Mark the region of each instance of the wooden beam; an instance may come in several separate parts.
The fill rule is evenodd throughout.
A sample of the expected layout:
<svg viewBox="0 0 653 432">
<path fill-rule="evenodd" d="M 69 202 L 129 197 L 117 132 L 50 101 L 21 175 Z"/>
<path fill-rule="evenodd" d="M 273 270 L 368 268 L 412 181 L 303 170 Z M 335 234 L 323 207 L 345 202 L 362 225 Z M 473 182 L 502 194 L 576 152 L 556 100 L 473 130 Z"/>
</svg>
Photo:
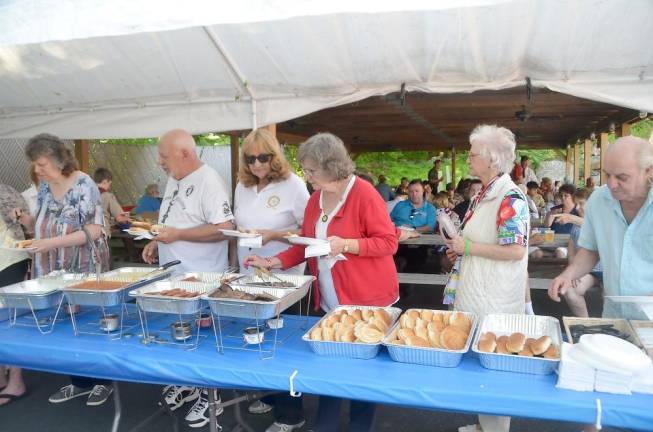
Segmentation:
<svg viewBox="0 0 653 432">
<path fill-rule="evenodd" d="M 609 133 L 601 133 L 600 136 L 600 179 L 599 184 L 602 185 L 605 183 L 605 173 L 603 172 L 604 166 L 605 155 L 609 144 Z"/>
<path fill-rule="evenodd" d="M 615 132 L 616 136 L 616 137 L 620 137 L 627 136 L 631 134 L 631 125 L 628 123 L 622 123 L 621 125 L 617 127 Z"/>
<path fill-rule="evenodd" d="M 80 170 L 88 174 L 89 174 L 89 140 L 74 140 L 75 157 L 78 162 Z"/>
<path fill-rule="evenodd" d="M 568 144 L 566 151 L 566 162 L 565 177 L 570 179 L 573 175 L 573 148 L 569 145 Z"/>
<path fill-rule="evenodd" d="M 451 170 L 452 172 L 451 177 L 451 181 L 454 188 L 455 188 L 457 184 L 456 181 L 456 150 L 455 146 L 451 146 Z M 445 192 L 446 190 L 446 184 L 445 186 Z"/>
<path fill-rule="evenodd" d="M 231 190 L 232 204 L 234 196 L 235 189 L 237 182 L 237 176 L 239 168 L 239 148 L 240 140 L 238 135 L 232 134 L 230 137 L 231 163 Z"/>
<path fill-rule="evenodd" d="M 578 181 L 580 177 L 580 145 L 577 141 L 574 145 L 574 177 L 572 183 L 576 185 L 578 184 Z"/>
<path fill-rule="evenodd" d="M 592 140 L 588 139 L 585 139 L 584 144 L 584 177 L 585 181 L 588 177 L 591 177 L 591 173 L 592 145 Z"/>
<path fill-rule="evenodd" d="M 274 136 L 276 137 L 276 123 L 274 123 L 262 127 L 261 129 L 265 129 L 269 132 Z"/>
<path fill-rule="evenodd" d="M 307 136 L 289 133 L 279 131 L 276 135 L 278 140 L 281 144 L 285 143 L 293 145 L 298 145 L 306 141 L 308 138 Z"/>
</svg>

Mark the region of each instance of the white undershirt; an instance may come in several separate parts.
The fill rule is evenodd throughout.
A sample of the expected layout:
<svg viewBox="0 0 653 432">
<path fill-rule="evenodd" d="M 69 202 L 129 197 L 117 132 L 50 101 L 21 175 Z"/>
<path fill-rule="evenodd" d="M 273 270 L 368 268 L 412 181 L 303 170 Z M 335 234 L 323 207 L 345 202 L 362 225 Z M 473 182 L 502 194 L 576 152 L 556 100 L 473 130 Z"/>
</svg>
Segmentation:
<svg viewBox="0 0 653 432">
<path fill-rule="evenodd" d="M 317 259 L 318 265 L 318 278 L 320 293 L 320 306 L 324 311 L 328 312 L 339 306 L 339 302 L 335 288 L 331 271 L 333 258 L 326 256 Z M 319 201 L 321 212 L 316 225 L 316 238 L 321 239 L 326 239 L 328 227 L 332 219 L 344 204 L 350 191 L 354 184 L 356 178 L 353 174 L 342 196 L 332 211 L 328 215 L 327 221 L 322 221 L 323 211 L 323 191 L 320 191 L 320 201 Z"/>
</svg>

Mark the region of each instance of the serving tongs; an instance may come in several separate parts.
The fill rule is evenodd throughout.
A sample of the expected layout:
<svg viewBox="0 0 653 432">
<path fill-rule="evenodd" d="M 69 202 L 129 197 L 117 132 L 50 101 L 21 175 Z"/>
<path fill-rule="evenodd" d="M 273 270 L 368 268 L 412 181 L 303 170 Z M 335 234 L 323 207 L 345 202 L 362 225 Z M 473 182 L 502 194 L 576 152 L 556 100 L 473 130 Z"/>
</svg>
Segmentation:
<svg viewBox="0 0 653 432">
<path fill-rule="evenodd" d="M 285 281 L 277 276 L 268 269 L 262 267 L 254 266 L 253 265 L 255 273 L 259 278 L 260 278 L 265 280 L 266 278 L 269 282 L 271 279 L 276 279 L 277 281 L 285 283 L 287 281 Z"/>
<path fill-rule="evenodd" d="M 141 276 L 141 279 L 146 279 L 154 274 L 165 270 L 173 266 L 180 264 L 182 262 L 179 260 L 175 260 L 164 264 Z"/>
</svg>

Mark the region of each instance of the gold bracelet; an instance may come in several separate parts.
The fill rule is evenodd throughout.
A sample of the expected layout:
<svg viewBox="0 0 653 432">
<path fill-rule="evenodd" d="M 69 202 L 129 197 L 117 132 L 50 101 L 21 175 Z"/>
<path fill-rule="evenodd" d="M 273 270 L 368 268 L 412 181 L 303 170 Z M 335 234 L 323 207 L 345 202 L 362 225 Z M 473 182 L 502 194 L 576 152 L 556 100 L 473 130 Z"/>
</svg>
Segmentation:
<svg viewBox="0 0 653 432">
<path fill-rule="evenodd" d="M 349 251 L 349 240 L 347 239 L 344 240 L 345 243 L 343 249 L 343 253 L 348 253 Z"/>
</svg>

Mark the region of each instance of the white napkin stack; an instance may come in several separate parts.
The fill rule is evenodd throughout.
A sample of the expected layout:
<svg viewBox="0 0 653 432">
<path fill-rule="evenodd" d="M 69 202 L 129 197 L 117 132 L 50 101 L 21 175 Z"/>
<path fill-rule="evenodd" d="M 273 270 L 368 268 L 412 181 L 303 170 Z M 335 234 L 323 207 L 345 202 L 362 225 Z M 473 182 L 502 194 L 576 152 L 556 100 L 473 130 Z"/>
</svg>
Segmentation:
<svg viewBox="0 0 653 432">
<path fill-rule="evenodd" d="M 635 375 L 632 381 L 631 388 L 632 392 L 649 394 L 653 394 L 653 365 L 652 365 Z"/>
<path fill-rule="evenodd" d="M 582 362 L 575 359 L 571 353 L 577 348 L 568 343 L 563 343 L 561 349 L 561 360 L 559 368 L 559 375 L 556 387 L 578 391 L 593 391 L 596 371 L 593 367 L 587 365 Z"/>
<path fill-rule="evenodd" d="M 262 247 L 262 236 L 258 235 L 260 236 L 250 237 L 242 237 L 238 239 L 238 242 L 239 246 L 257 249 Z"/>
<path fill-rule="evenodd" d="M 617 394 L 631 394 L 631 387 L 633 379 L 633 375 L 629 373 L 623 373 L 612 371 L 597 369 L 595 383 L 595 390 L 601 392 Z"/>
</svg>

